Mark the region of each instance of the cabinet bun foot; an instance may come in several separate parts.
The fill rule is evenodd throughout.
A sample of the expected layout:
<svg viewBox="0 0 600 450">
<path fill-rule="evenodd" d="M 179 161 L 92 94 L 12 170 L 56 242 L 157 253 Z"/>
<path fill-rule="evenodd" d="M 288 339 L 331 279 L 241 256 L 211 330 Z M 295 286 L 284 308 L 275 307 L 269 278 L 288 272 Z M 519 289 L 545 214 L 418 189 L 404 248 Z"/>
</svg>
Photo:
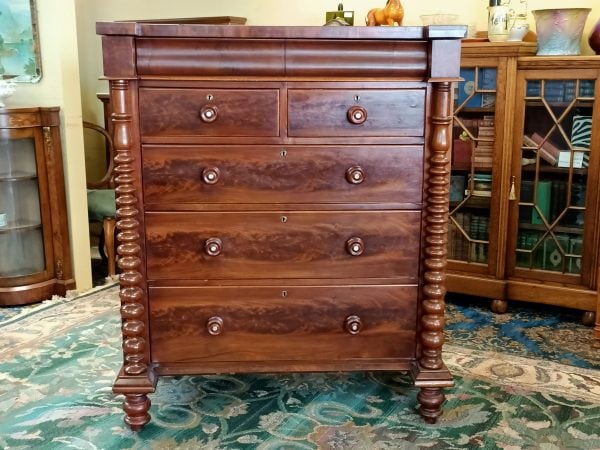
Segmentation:
<svg viewBox="0 0 600 450">
<path fill-rule="evenodd" d="M 494 299 L 491 303 L 491 311 L 497 314 L 503 314 L 507 312 L 508 306 L 508 302 L 505 300 L 498 299 Z"/>
<path fill-rule="evenodd" d="M 123 402 L 123 407 L 125 414 L 125 423 L 130 427 L 132 431 L 140 431 L 146 423 L 150 422 L 150 416 L 148 413 L 151 403 L 146 394 L 126 394 L 124 404 Z"/>
<path fill-rule="evenodd" d="M 582 315 L 581 321 L 583 325 L 590 327 L 594 326 L 596 320 L 596 316 L 595 312 L 589 311 L 585 311 Z"/>
<path fill-rule="evenodd" d="M 425 422 L 430 424 L 434 424 L 442 413 L 441 407 L 445 399 L 445 397 L 441 388 L 422 388 L 417 396 L 417 400 L 420 405 L 419 412 Z"/>
</svg>

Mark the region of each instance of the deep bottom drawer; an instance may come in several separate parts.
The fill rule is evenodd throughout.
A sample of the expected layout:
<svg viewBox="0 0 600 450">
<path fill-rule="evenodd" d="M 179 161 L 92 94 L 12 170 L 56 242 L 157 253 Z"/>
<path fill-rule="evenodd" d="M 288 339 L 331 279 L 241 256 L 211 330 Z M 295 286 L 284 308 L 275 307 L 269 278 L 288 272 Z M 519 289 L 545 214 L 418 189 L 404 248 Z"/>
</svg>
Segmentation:
<svg viewBox="0 0 600 450">
<path fill-rule="evenodd" d="M 188 363 L 230 361 L 303 361 L 402 358 L 413 358 L 415 353 L 417 287 L 412 285 L 398 286 L 361 286 L 346 287 L 325 286 L 255 287 L 158 287 L 149 289 L 152 360 L 156 363 Z"/>
</svg>

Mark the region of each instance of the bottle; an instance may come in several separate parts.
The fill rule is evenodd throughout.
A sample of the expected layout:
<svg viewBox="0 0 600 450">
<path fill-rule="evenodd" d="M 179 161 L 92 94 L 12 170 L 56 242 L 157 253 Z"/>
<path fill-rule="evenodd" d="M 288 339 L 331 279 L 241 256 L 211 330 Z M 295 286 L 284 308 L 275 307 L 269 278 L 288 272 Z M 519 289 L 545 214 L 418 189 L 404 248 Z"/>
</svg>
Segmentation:
<svg viewBox="0 0 600 450">
<path fill-rule="evenodd" d="M 489 0 L 488 15 L 488 40 L 491 42 L 502 42 L 508 40 L 509 28 L 509 20 L 510 10 L 507 3 L 502 5 L 502 0 Z"/>
</svg>

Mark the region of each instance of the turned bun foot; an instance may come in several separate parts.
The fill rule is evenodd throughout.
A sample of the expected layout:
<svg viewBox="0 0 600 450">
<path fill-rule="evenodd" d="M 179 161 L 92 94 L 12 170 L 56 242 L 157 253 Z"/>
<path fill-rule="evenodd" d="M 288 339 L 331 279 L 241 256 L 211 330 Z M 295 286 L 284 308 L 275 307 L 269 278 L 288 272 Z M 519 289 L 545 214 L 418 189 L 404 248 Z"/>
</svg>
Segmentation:
<svg viewBox="0 0 600 450">
<path fill-rule="evenodd" d="M 491 304 L 491 311 L 497 314 L 503 314 L 507 312 L 508 306 L 508 302 L 505 300 L 498 299 L 494 299 Z"/>
<path fill-rule="evenodd" d="M 422 388 L 417 396 L 417 400 L 420 405 L 419 412 L 425 422 L 430 424 L 434 424 L 442 413 L 441 407 L 445 399 L 445 397 L 441 388 Z"/>
<path fill-rule="evenodd" d="M 583 325 L 591 327 L 594 326 L 595 322 L 596 316 L 595 312 L 589 311 L 585 311 L 582 316 L 581 320 Z"/>
<path fill-rule="evenodd" d="M 123 402 L 123 407 L 125 414 L 125 423 L 134 431 L 140 431 L 146 423 L 148 423 L 150 419 L 150 415 L 148 413 L 150 406 L 150 401 L 146 394 L 126 394 L 124 404 Z"/>
</svg>

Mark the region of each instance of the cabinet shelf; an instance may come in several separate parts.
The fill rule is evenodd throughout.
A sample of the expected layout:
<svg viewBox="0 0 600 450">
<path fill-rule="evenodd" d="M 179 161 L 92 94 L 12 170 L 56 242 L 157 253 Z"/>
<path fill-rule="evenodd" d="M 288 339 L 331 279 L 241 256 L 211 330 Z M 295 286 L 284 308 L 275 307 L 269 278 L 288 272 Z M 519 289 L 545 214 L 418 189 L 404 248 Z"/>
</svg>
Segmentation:
<svg viewBox="0 0 600 450">
<path fill-rule="evenodd" d="M 583 100 L 579 100 L 575 101 L 573 107 L 577 108 L 578 107 L 588 108 L 592 108 L 594 99 L 592 98 L 587 99 Z M 525 103 L 527 107 L 540 107 L 545 108 L 545 104 L 541 100 L 535 99 L 525 99 Z M 565 108 L 571 105 L 572 101 L 559 102 L 555 102 L 545 101 L 550 107 Z"/>
<path fill-rule="evenodd" d="M 556 226 L 551 230 L 556 233 L 574 234 L 583 235 L 583 229 L 575 226 L 571 227 L 567 226 Z M 519 229 L 532 230 L 544 232 L 548 229 L 542 224 L 533 224 L 521 222 L 519 224 Z"/>
<path fill-rule="evenodd" d="M 565 167 L 559 167 L 541 164 L 539 166 L 539 172 L 542 173 L 557 174 L 561 174 L 568 175 L 571 168 Z M 586 176 L 588 172 L 588 168 L 573 168 L 573 174 Z M 534 163 L 533 165 L 522 166 L 522 172 L 532 173 L 536 171 L 536 167 Z"/>
<path fill-rule="evenodd" d="M 459 113 L 478 114 L 486 114 L 486 115 L 495 113 L 495 108 L 491 107 L 470 107 L 468 108 L 464 108 L 457 112 Z M 459 105 L 455 105 L 455 112 Z"/>
<path fill-rule="evenodd" d="M 478 196 L 472 195 L 465 203 L 464 199 L 459 201 L 452 201 L 449 203 L 451 211 L 459 205 L 464 202 L 462 207 L 469 208 L 488 209 L 490 208 L 491 198 L 483 196 Z"/>
<path fill-rule="evenodd" d="M 32 229 L 41 228 L 42 226 L 41 222 L 21 221 L 11 222 L 4 226 L 0 226 L 0 234 L 3 233 L 23 231 L 31 230 Z"/>
<path fill-rule="evenodd" d="M 0 182 L 8 182 L 28 180 L 33 180 L 38 178 L 36 173 L 16 171 L 12 173 L 0 173 Z"/>
</svg>

